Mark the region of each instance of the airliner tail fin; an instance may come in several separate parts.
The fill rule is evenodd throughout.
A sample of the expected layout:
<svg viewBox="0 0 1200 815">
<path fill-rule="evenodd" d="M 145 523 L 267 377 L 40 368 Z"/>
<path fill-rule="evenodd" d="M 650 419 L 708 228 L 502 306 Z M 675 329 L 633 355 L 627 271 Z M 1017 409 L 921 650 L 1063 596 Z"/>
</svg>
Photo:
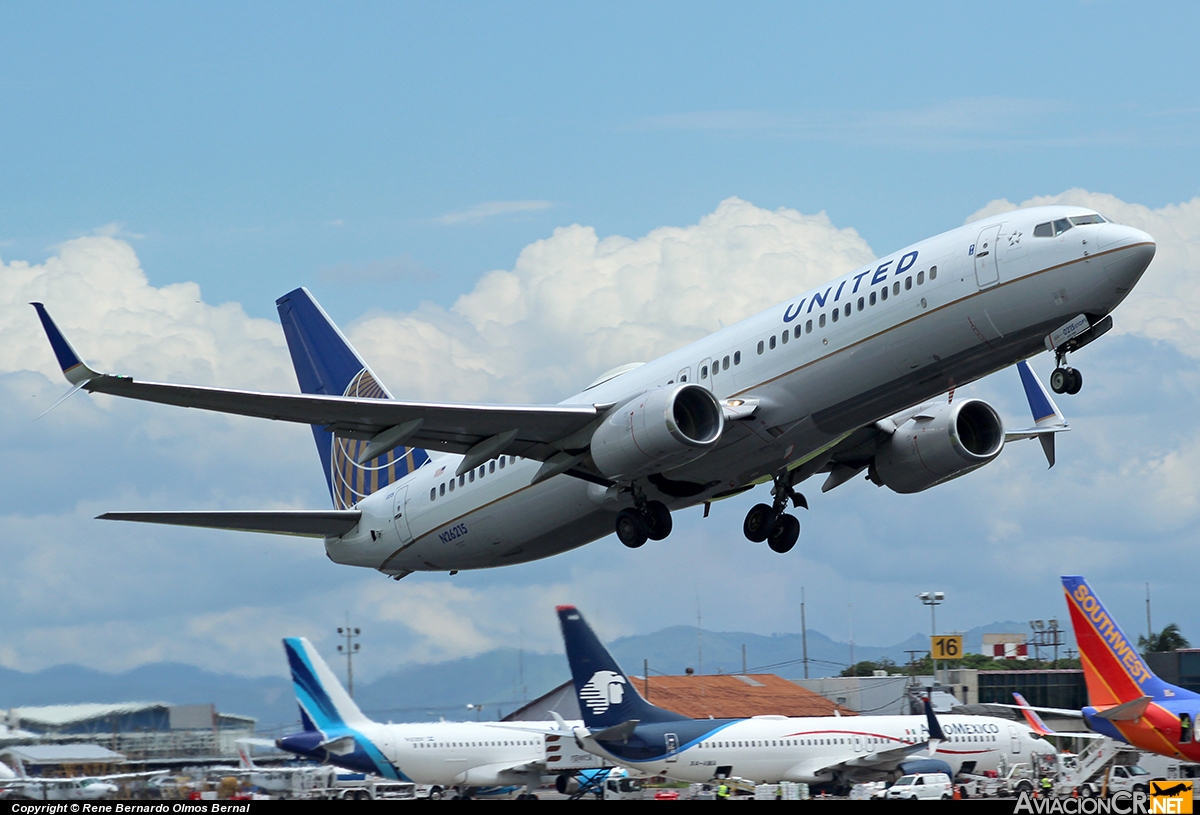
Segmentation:
<svg viewBox="0 0 1200 815">
<path fill-rule="evenodd" d="M 326 731 L 342 725 L 359 726 L 370 722 L 346 692 L 331 670 L 316 650 L 306 638 L 285 638 L 283 642 L 288 661 L 303 726 L 306 731 Z"/>
</svg>

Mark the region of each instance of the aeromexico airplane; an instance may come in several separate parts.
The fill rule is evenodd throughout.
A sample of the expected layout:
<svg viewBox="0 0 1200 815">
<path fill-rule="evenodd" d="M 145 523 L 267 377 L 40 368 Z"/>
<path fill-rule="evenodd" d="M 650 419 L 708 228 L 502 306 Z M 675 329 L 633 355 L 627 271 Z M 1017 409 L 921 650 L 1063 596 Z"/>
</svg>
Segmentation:
<svg viewBox="0 0 1200 815">
<path fill-rule="evenodd" d="M 519 723 L 436 722 L 395 724 L 375 722 L 362 713 L 307 638 L 287 638 L 284 643 L 304 730 L 278 738 L 276 744 L 280 749 L 346 769 L 431 786 L 435 799 L 452 788 L 468 798 L 480 787 L 523 786 L 522 799 L 534 796 L 534 790 L 561 774 L 573 775 L 582 768 L 600 768 L 601 761 L 576 748 L 567 733 L 531 733 Z M 541 728 L 541 722 L 524 724 Z"/>
<path fill-rule="evenodd" d="M 758 782 L 800 781 L 846 789 L 852 782 L 896 778 L 909 772 L 981 773 L 1055 752 L 1055 748 L 1025 725 L 991 716 L 934 715 L 927 700 L 925 715 L 803 717 L 759 716 L 747 719 L 691 719 L 645 702 L 574 606 L 559 606 L 558 614 L 584 725 L 572 730 L 581 748 L 641 775 L 664 775 L 681 781 L 705 782 L 717 777 L 737 777 Z"/>
<path fill-rule="evenodd" d="M 1078 207 L 1055 206 L 1012 211 L 922 241 L 649 363 L 621 366 L 557 405 L 497 405 L 406 402 L 394 399 L 306 290 L 299 288 L 276 301 L 302 395 L 261 393 L 146 382 L 90 370 L 39 304 L 35 304 L 65 377 L 79 390 L 311 425 L 335 508 L 326 511 L 114 512 L 100 518 L 324 537 L 330 559 L 393 575 L 492 567 L 540 559 L 615 532 L 631 548 L 670 534 L 673 510 L 712 502 L 773 481 L 773 502 L 754 505 L 744 520 L 745 537 L 785 553 L 796 544 L 801 526 L 787 506 L 808 507 L 795 485 L 822 472 L 825 492 L 865 471 L 872 482 L 901 493 L 916 493 L 984 466 L 998 456 L 1007 440 L 1038 437 L 1053 466 L 1053 436 L 1066 423 L 1026 365 L 1020 370 L 1038 426 L 1007 433 L 995 408 L 980 399 L 953 399 L 953 389 L 1050 349 L 1058 362 L 1050 383 L 1055 392 L 1076 393 L 1083 379 L 1065 357 L 1112 328 L 1111 311 L 1128 295 L 1156 253 L 1151 236 Z"/>
<path fill-rule="evenodd" d="M 1033 711 L 1040 711 L 1081 718 L 1091 731 L 1154 753 L 1190 761 L 1200 761 L 1200 743 L 1196 736 L 1197 721 L 1200 717 L 1200 694 L 1164 681 L 1152 672 L 1137 651 L 1134 640 L 1127 637 L 1082 576 L 1063 576 L 1062 580 L 1088 693 L 1088 705 L 1081 710 L 1032 707 L 1018 696 L 1018 706 L 1038 731 L 1045 735 L 1078 735 L 1051 731 Z"/>
</svg>

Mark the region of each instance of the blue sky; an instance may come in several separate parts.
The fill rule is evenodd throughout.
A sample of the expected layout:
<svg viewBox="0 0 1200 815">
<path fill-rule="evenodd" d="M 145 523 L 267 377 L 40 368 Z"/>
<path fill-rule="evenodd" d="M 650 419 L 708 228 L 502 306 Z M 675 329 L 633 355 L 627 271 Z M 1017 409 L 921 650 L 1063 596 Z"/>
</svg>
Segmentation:
<svg viewBox="0 0 1200 815">
<path fill-rule="evenodd" d="M 882 645 L 926 628 L 916 591 L 945 588 L 947 626 L 1062 614 L 1055 575 L 1085 569 L 1102 597 L 1140 626 L 1144 582 L 1155 590 L 1156 624 L 1176 620 L 1198 642 L 1193 579 L 1178 572 L 1194 555 L 1195 396 L 1200 315 L 1191 281 L 1200 258 L 1200 112 L 1193 41 L 1200 14 L 1191 4 L 1055 4 L 355 4 L 8 4 L 1 8 L 0 251 L 8 295 L 0 304 L 4 471 L 0 515 L 0 664 L 25 670 L 71 660 L 109 669 L 167 657 L 248 673 L 282 671 L 277 636 L 323 637 L 352 608 L 375 638 L 380 663 L 466 654 L 515 637 L 553 649 L 552 602 L 577 601 L 613 637 L 694 620 L 698 604 L 709 627 L 764 632 L 798 629 L 797 587 L 808 585 L 810 624 L 834 635 Z M 324 506 L 321 476 L 305 430 L 80 397 L 34 425 L 30 422 L 64 390 L 26 300 L 44 298 L 84 354 L 130 374 L 217 385 L 293 389 L 273 300 L 296 285 L 308 286 L 400 396 L 556 401 L 607 368 L 735 320 L 804 286 L 720 262 L 731 223 L 775 224 L 780 207 L 809 219 L 782 243 L 811 259 L 805 275 L 832 277 L 860 259 L 959 225 L 978 211 L 1043 198 L 1087 202 L 1160 238 L 1159 260 L 1116 317 L 1118 332 L 1079 355 L 1086 390 L 1062 405 L 1075 425 L 1050 474 L 1034 449 L 1013 448 L 987 469 L 919 496 L 903 498 L 855 482 L 812 502 L 800 548 L 786 561 L 740 539 L 737 501 L 703 524 L 689 516 L 657 551 L 626 552 L 611 538 L 545 563 L 485 573 L 410 578 L 400 583 L 330 564 L 316 546 L 219 533 L 114 528 L 88 519 L 106 508 Z M 589 236 L 655 247 L 664 227 L 678 228 L 705 276 L 698 305 L 685 315 L 618 289 L 629 315 L 587 315 L 626 338 L 559 358 L 564 322 L 587 309 L 558 292 L 523 301 L 520 319 L 491 304 L 495 284 L 593 268 Z M 1015 424 L 1026 420 L 1014 374 L 975 385 Z M 610 616 L 584 602 L 621 597 Z M 670 300 L 666 283 L 648 296 Z"/>
</svg>

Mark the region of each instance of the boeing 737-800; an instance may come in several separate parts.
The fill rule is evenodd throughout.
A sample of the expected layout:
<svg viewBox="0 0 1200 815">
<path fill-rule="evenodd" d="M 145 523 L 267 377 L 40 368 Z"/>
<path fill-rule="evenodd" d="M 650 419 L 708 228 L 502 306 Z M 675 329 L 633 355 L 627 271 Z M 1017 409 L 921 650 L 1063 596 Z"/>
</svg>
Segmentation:
<svg viewBox="0 0 1200 815">
<path fill-rule="evenodd" d="M 983 466 L 998 457 L 1007 439 L 1038 437 L 1053 465 L 1053 433 L 1066 427 L 1060 413 L 1026 365 L 1020 371 L 1038 426 L 1007 433 L 996 410 L 983 400 L 943 398 L 956 388 L 1050 349 L 1059 363 L 1050 381 L 1054 392 L 1076 393 L 1083 379 L 1065 357 L 1112 328 L 1111 313 L 1136 284 L 1156 252 L 1151 236 L 1079 207 L 1052 206 L 1012 211 L 922 241 L 646 364 L 622 365 L 556 406 L 422 403 L 395 400 L 305 289 L 296 289 L 276 303 L 303 395 L 273 394 L 146 382 L 92 371 L 68 343 L 41 304 L 35 305 L 66 378 L 79 390 L 311 425 L 334 504 L 333 511 L 117 512 L 100 518 L 324 537 L 330 559 L 400 577 L 415 572 L 494 567 L 539 559 L 583 545 L 613 531 L 630 548 L 670 534 L 673 510 L 715 501 L 772 481 L 774 500 L 753 507 L 744 520 L 745 537 L 784 553 L 795 545 L 801 526 L 787 505 L 808 507 L 796 484 L 825 472 L 824 492 L 866 471 L 869 480 L 903 494 L 919 492 Z"/>
</svg>

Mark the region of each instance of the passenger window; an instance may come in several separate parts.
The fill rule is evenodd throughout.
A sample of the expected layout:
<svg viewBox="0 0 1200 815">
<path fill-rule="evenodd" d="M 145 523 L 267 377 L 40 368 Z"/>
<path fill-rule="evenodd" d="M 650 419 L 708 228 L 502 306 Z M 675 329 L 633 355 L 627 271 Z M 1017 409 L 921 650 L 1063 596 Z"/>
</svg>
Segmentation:
<svg viewBox="0 0 1200 815">
<path fill-rule="evenodd" d="M 465 475 L 458 475 L 458 486 L 461 487 L 465 485 L 465 481 L 466 477 Z"/>
<path fill-rule="evenodd" d="M 1054 235 L 1059 236 L 1073 227 L 1069 220 L 1064 218 L 1054 221 Z"/>
<path fill-rule="evenodd" d="M 840 312 L 840 308 L 832 311 L 831 316 L 833 322 L 839 321 Z"/>
<path fill-rule="evenodd" d="M 813 327 L 813 323 L 811 319 L 806 321 L 805 328 L 805 333 L 811 333 Z"/>
<path fill-rule="evenodd" d="M 899 295 L 900 291 L 900 282 L 896 281 L 893 285 L 893 295 Z"/>
<path fill-rule="evenodd" d="M 823 312 L 819 317 L 819 327 L 825 327 L 826 323 L 826 316 Z"/>
<path fill-rule="evenodd" d="M 770 349 L 774 350 L 776 348 L 777 342 L 775 335 L 772 335 L 769 339 L 769 345 Z"/>
<path fill-rule="evenodd" d="M 741 355 L 740 351 L 736 351 L 733 358 L 735 366 L 740 364 L 740 359 Z"/>
<path fill-rule="evenodd" d="M 785 330 L 781 336 L 781 342 L 786 344 L 789 340 L 789 332 Z"/>
<path fill-rule="evenodd" d="M 473 468 L 468 474 L 468 478 L 469 482 L 473 483 L 475 480 L 475 471 Z"/>
<path fill-rule="evenodd" d="M 455 481 L 452 479 L 449 483 L 449 490 L 451 493 L 455 491 Z"/>
<path fill-rule="evenodd" d="M 937 266 L 932 266 L 929 271 L 929 277 L 930 281 L 935 280 L 937 275 Z"/>
<path fill-rule="evenodd" d="M 436 488 L 431 488 L 430 493 L 430 500 L 433 501 L 436 499 Z"/>
<path fill-rule="evenodd" d="M 917 285 L 922 285 L 924 281 L 924 270 L 918 272 L 917 279 Z"/>
<path fill-rule="evenodd" d="M 885 301 L 888 299 L 889 291 L 888 287 L 886 286 L 880 290 L 880 296 L 881 300 Z"/>
<path fill-rule="evenodd" d="M 446 491 L 446 484 L 443 482 L 440 486 L 439 490 L 439 494 L 441 495 L 445 495 Z"/>
<path fill-rule="evenodd" d="M 730 358 L 727 354 L 722 361 L 722 370 L 728 370 L 730 366 Z"/>
<path fill-rule="evenodd" d="M 852 305 L 850 302 L 845 305 L 844 313 L 847 318 L 851 315 Z"/>
<path fill-rule="evenodd" d="M 872 306 L 876 305 L 877 301 L 877 295 L 875 291 L 872 291 L 869 296 L 869 305 Z"/>
<path fill-rule="evenodd" d="M 857 303 L 857 310 L 860 311 L 864 310 L 865 305 L 865 301 L 863 297 L 859 297 Z"/>
<path fill-rule="evenodd" d="M 488 465 L 490 474 L 496 472 L 496 461 L 492 460 Z"/>
<path fill-rule="evenodd" d="M 506 458 L 502 457 L 499 460 L 499 468 L 504 470 L 505 466 L 505 459 Z"/>
<path fill-rule="evenodd" d="M 905 278 L 905 290 L 910 290 L 912 287 L 912 280 L 911 276 Z"/>
<path fill-rule="evenodd" d="M 794 329 L 794 336 L 797 340 L 801 336 L 802 332 L 802 325 L 797 324 Z"/>
<path fill-rule="evenodd" d="M 486 472 L 486 466 L 482 464 L 479 468 L 479 476 L 481 479 L 485 476 Z"/>
<path fill-rule="evenodd" d="M 761 355 L 764 351 L 764 341 L 759 341 L 757 345 L 757 353 Z"/>
</svg>

